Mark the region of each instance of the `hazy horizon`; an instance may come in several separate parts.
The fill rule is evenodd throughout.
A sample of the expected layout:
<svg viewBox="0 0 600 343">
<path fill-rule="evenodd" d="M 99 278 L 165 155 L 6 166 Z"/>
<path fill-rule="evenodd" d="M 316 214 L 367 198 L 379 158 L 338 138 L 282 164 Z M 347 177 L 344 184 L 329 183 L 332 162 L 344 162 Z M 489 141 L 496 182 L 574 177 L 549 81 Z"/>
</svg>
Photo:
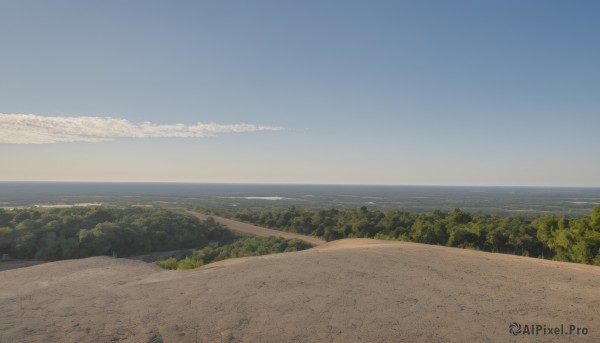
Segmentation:
<svg viewBox="0 0 600 343">
<path fill-rule="evenodd" d="M 159 180 L 151 181 L 119 180 L 0 180 L 0 183 L 79 183 L 121 183 L 144 184 L 185 184 L 228 185 L 289 185 L 293 186 L 296 185 L 300 186 L 304 185 L 309 186 L 354 186 L 409 187 L 438 187 L 477 188 L 561 188 L 574 189 L 578 188 L 589 189 L 595 189 L 600 188 L 600 186 L 582 186 L 560 185 L 514 185 L 510 184 L 504 185 L 480 184 L 391 184 L 369 183 L 319 183 L 297 182 L 283 182 L 279 183 L 269 182 L 213 182 L 191 181 L 163 181 Z"/>
<path fill-rule="evenodd" d="M 193 206 L 236 209 L 251 208 L 306 208 L 315 209 L 338 208 L 354 209 L 366 206 L 371 209 L 388 210 L 402 210 L 418 212 L 438 210 L 450 211 L 456 208 L 481 213 L 506 215 L 511 214 L 554 214 L 578 216 L 588 215 L 593 207 L 600 205 L 600 188 L 532 187 L 515 187 L 379 185 L 252 184 L 196 183 L 68 182 L 0 182 L 0 207 L 11 208 L 15 206 L 38 206 L 47 207 L 85 204 L 163 206 Z"/>
</svg>

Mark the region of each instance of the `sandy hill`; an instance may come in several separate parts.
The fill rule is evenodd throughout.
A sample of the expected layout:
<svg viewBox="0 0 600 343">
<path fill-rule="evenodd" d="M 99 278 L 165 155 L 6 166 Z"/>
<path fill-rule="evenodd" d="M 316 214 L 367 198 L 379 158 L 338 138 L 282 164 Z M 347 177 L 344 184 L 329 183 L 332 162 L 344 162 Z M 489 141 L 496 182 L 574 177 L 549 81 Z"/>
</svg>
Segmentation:
<svg viewBox="0 0 600 343">
<path fill-rule="evenodd" d="M 388 242 L 363 239 L 353 239 L 333 242 L 302 252 L 229 260 L 188 271 L 166 271 L 139 261 L 101 257 L 57 262 L 0 272 L 0 342 L 393 342 L 525 342 L 544 341 L 600 342 L 600 268 L 596 267 L 410 243 Z M 572 336 L 511 336 L 508 325 L 512 323 L 556 326 L 573 324 L 587 329 L 587 335 Z"/>
</svg>

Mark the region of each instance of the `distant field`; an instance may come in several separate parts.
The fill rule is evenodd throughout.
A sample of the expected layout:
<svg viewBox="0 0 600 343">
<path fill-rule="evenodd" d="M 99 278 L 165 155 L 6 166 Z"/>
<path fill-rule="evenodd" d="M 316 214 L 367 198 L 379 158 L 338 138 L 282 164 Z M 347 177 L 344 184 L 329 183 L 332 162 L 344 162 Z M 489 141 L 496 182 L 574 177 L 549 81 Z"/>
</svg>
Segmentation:
<svg viewBox="0 0 600 343">
<path fill-rule="evenodd" d="M 365 206 L 371 209 L 392 210 L 403 210 L 415 212 L 425 212 L 437 209 L 448 211 L 457 208 L 474 213 L 513 214 L 529 215 L 552 214 L 576 216 L 587 215 L 594 206 L 600 204 L 600 188 L 542 188 L 520 187 L 451 187 L 429 186 L 379 186 L 339 185 L 269 185 L 247 184 L 194 184 L 172 183 L 74 183 L 22 182 L 0 182 L 0 207 L 31 206 L 58 206 L 82 203 L 97 203 L 123 205 L 183 206 L 194 205 L 219 208 L 287 208 L 292 206 L 311 209 L 332 208 L 354 208 Z"/>
</svg>

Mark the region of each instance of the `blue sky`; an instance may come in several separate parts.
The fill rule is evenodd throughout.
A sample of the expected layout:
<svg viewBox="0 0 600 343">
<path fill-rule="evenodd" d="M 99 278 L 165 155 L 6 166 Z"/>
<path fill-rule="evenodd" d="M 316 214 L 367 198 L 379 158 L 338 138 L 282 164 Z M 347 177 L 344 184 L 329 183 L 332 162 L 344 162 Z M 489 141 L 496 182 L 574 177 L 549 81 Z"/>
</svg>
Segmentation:
<svg viewBox="0 0 600 343">
<path fill-rule="evenodd" d="M 0 1 L 0 180 L 48 180 L 391 184 L 600 186 L 600 43 L 600 4 L 596 1 L 539 1 L 112 1 Z M 218 130 L 204 125 L 212 123 L 220 124 Z"/>
</svg>

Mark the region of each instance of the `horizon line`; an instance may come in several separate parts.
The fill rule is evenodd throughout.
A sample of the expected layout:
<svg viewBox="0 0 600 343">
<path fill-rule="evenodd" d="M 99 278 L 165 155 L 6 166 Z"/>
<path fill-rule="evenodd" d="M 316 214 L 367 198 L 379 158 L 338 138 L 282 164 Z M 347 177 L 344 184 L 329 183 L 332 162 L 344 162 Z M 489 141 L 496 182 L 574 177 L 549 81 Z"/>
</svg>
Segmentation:
<svg viewBox="0 0 600 343">
<path fill-rule="evenodd" d="M 70 183 L 74 184 L 93 183 L 117 183 L 121 184 L 125 183 L 140 184 L 194 184 L 217 185 L 284 185 L 292 186 L 296 185 L 313 186 L 370 186 L 393 187 L 450 187 L 501 188 L 600 188 L 600 185 L 596 186 L 568 185 L 496 185 L 474 184 L 395 184 L 373 183 L 321 183 L 299 182 L 225 182 L 227 181 L 217 182 L 189 181 L 142 181 L 120 180 L 0 180 L 0 183 Z"/>
</svg>

